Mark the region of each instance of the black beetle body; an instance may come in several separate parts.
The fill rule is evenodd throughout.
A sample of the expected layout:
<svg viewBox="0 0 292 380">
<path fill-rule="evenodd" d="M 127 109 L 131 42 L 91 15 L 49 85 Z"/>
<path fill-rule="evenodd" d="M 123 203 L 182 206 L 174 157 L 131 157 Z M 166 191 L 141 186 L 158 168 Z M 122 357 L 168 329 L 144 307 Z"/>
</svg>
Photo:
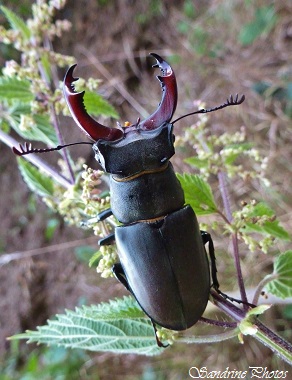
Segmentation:
<svg viewBox="0 0 292 380">
<path fill-rule="evenodd" d="M 139 139 L 139 135 L 128 136 L 130 141 L 126 145 L 119 142 L 111 142 L 97 141 L 93 147 L 97 159 L 108 172 L 113 173 L 110 180 L 111 206 L 112 213 L 125 225 L 115 228 L 115 238 L 122 268 L 114 273 L 119 278 L 124 277 L 127 283 L 127 287 L 133 294 L 144 311 L 153 321 L 162 326 L 174 330 L 184 330 L 196 323 L 206 308 L 210 288 L 209 267 L 206 254 L 195 214 L 189 206 L 184 206 L 184 196 L 183 191 L 171 164 L 168 160 L 174 154 L 172 128 L 171 124 L 166 123 L 149 136 L 149 132 L 146 140 Z"/>
</svg>

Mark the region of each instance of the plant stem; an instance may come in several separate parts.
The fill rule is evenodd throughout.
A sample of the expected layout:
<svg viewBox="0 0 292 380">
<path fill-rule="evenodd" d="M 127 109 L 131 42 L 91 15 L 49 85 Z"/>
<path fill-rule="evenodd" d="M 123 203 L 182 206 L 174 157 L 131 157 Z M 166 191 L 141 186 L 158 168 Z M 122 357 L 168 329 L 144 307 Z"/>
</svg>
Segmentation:
<svg viewBox="0 0 292 380">
<path fill-rule="evenodd" d="M 30 162 L 43 171 L 55 180 L 61 185 L 66 188 L 70 188 L 72 185 L 70 181 L 66 178 L 61 175 L 52 167 L 44 161 L 39 158 L 36 154 L 25 155 L 25 159 Z M 0 131 L 0 140 L 5 143 L 5 144 L 11 148 L 18 145 L 18 142 L 13 138 L 5 133 L 1 130 Z"/>
<path fill-rule="evenodd" d="M 263 324 L 255 317 L 253 324 L 257 327 L 257 332 L 252 336 L 268 347 L 285 361 L 290 364 L 292 364 L 292 345 L 281 337 L 276 334 Z M 212 289 L 211 292 L 214 302 L 218 307 L 235 320 L 240 323 L 245 319 L 246 311 L 239 308 L 228 301 L 221 296 Z"/>
<path fill-rule="evenodd" d="M 59 145 L 64 145 L 64 142 L 59 123 L 54 104 L 49 100 L 49 108 L 51 121 L 56 132 L 57 137 L 59 142 Z M 38 49 L 38 46 L 33 37 L 31 41 L 37 55 L 38 59 L 38 67 L 40 75 L 43 81 L 46 83 L 48 91 L 49 93 L 51 90 L 51 84 L 48 79 L 46 75 Z M 75 179 L 74 174 L 67 149 L 64 149 L 61 153 L 65 162 L 69 172 L 70 180 L 71 184 L 75 184 Z M 44 45 L 46 41 L 46 36 L 44 36 Z"/>
<path fill-rule="evenodd" d="M 237 275 L 238 284 L 241 296 L 241 299 L 244 303 L 244 307 L 247 311 L 248 308 L 247 303 L 247 298 L 243 279 L 239 256 L 238 237 L 236 232 L 232 234 L 233 254 Z M 227 219 L 230 224 L 231 224 L 233 218 L 232 215 L 230 203 L 230 199 L 228 190 L 226 182 L 226 174 L 222 172 L 218 172 L 219 187 Z"/>
<path fill-rule="evenodd" d="M 265 287 L 265 285 L 278 277 L 277 274 L 271 274 L 269 275 L 268 275 L 260 281 L 254 294 L 253 300 L 252 302 L 253 304 L 257 304 L 263 288 Z"/>
</svg>

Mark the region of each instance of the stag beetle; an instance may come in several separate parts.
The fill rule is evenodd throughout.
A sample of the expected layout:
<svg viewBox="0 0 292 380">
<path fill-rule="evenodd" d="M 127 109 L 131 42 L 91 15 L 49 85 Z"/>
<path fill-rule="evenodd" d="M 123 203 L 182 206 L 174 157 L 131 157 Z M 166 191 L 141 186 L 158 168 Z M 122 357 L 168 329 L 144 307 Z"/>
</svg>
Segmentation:
<svg viewBox="0 0 292 380">
<path fill-rule="evenodd" d="M 115 232 L 99 241 L 100 245 L 112 244 L 115 240 L 121 262 L 113 265 L 113 272 L 116 277 L 134 296 L 143 310 L 150 318 L 153 323 L 172 330 L 184 330 L 195 324 L 203 314 L 207 304 L 211 286 L 209 262 L 204 245 L 209 242 L 209 254 L 211 262 L 212 285 L 219 293 L 219 286 L 216 274 L 215 256 L 213 242 L 209 233 L 200 231 L 196 216 L 192 208 L 185 204 L 184 193 L 169 160 L 175 154 L 173 127 L 174 123 L 187 116 L 199 113 L 207 113 L 230 106 L 241 104 L 244 100 L 244 95 L 240 98 L 230 96 L 226 103 L 212 109 L 202 109 L 183 116 L 171 122 L 177 103 L 177 87 L 175 75 L 170 65 L 157 54 L 151 53 L 157 62 L 153 67 L 159 67 L 163 75 L 157 76 L 162 88 L 162 99 L 157 110 L 146 119 L 123 127 L 113 128 L 102 125 L 88 115 L 83 102 L 84 92 L 76 92 L 73 84 L 78 78 L 73 78 L 74 65 L 68 70 L 64 80 L 64 94 L 71 113 L 77 125 L 94 141 L 93 148 L 97 160 L 105 172 L 110 173 L 111 208 L 98 215 L 98 221 L 104 220 L 112 214 L 123 224 L 115 228 Z M 21 151 L 14 148 L 16 154 L 22 155 L 34 152 L 49 151 L 53 149 L 30 149 L 21 147 Z"/>
</svg>

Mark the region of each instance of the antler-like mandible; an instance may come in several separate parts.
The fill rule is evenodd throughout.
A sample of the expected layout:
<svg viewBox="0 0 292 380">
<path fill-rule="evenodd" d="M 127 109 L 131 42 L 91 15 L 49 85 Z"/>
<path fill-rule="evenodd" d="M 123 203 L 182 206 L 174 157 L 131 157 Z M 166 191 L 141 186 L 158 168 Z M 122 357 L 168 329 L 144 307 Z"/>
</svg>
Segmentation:
<svg viewBox="0 0 292 380">
<path fill-rule="evenodd" d="M 158 67 L 161 69 L 163 76 L 156 76 L 161 83 L 163 93 L 161 102 L 157 110 L 140 124 L 140 128 L 144 130 L 152 130 L 157 128 L 165 122 L 169 122 L 171 119 L 175 111 L 177 103 L 177 87 L 175 75 L 170 65 L 165 61 L 157 54 L 151 53 L 150 55 L 154 57 L 157 61 L 157 64 L 153 65 L 153 67 Z"/>
<path fill-rule="evenodd" d="M 80 78 L 73 78 L 73 71 L 77 65 L 75 64 L 69 68 L 65 76 L 64 81 L 64 95 L 68 105 L 73 118 L 77 124 L 86 135 L 95 141 L 100 139 L 110 141 L 115 141 L 123 137 L 124 132 L 117 128 L 107 127 L 99 123 L 90 116 L 87 112 L 85 108 L 83 100 L 84 92 L 76 92 L 74 87 L 73 82 L 78 80 Z"/>
</svg>

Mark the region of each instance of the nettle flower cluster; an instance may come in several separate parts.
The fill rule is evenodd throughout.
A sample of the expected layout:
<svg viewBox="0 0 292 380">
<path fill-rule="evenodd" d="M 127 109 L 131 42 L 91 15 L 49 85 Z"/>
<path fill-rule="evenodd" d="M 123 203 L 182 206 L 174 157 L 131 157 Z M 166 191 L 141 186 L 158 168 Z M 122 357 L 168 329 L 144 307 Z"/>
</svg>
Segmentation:
<svg viewBox="0 0 292 380">
<path fill-rule="evenodd" d="M 113 216 L 107 219 L 107 222 L 100 222 L 96 221 L 96 216 L 102 211 L 110 208 L 110 198 L 107 192 L 102 192 L 100 189 L 102 182 L 101 178 L 104 174 L 104 172 L 99 170 L 94 170 L 85 165 L 84 166 L 84 172 L 82 173 L 83 187 L 81 199 L 84 201 L 85 207 L 84 212 L 88 217 L 92 217 L 92 222 L 90 221 L 86 224 L 93 229 L 95 235 L 102 237 L 106 237 L 109 233 L 113 231 L 113 227 L 117 225 L 117 223 Z M 104 246 L 101 246 L 99 251 L 93 256 L 92 261 L 98 260 L 98 265 L 96 269 L 98 273 L 101 273 L 101 276 L 105 278 L 112 276 L 112 265 L 118 261 L 118 254 L 115 246 L 111 245 Z M 109 221 L 112 225 L 112 227 L 110 226 Z"/>
<path fill-rule="evenodd" d="M 266 186 L 270 185 L 269 181 L 265 178 L 264 174 L 267 166 L 267 158 L 261 157 L 257 149 L 254 148 L 251 143 L 246 143 L 246 131 L 245 127 L 241 127 L 240 131 L 233 133 L 226 132 L 218 136 L 218 135 L 211 133 L 208 124 L 209 116 L 205 114 L 199 114 L 197 122 L 185 130 L 183 136 L 179 136 L 176 140 L 176 146 L 183 146 L 188 143 L 196 151 L 196 156 L 186 159 L 186 162 L 195 167 L 200 171 L 200 175 L 206 179 L 212 174 L 216 175 L 222 170 L 231 178 L 236 175 L 240 177 L 244 180 L 253 178 L 257 178 L 263 181 Z M 198 109 L 205 108 L 205 104 L 197 101 L 195 105 Z M 246 164 L 246 157 L 253 161 L 254 165 Z"/>
<path fill-rule="evenodd" d="M 74 57 L 58 53 L 52 50 L 51 42 L 56 38 L 61 37 L 63 33 L 69 31 L 72 25 L 68 20 L 54 20 L 57 11 L 63 8 L 66 4 L 66 0 L 50 1 L 41 0 L 32 5 L 32 17 L 25 22 L 21 19 L 15 18 L 16 16 L 6 8 L 4 10 L 10 14 L 10 19 L 15 20 L 15 23 L 10 30 L 0 26 L 0 42 L 11 45 L 17 50 L 21 52 L 20 64 L 14 60 L 7 61 L 2 71 L 4 77 L 12 77 L 29 82 L 31 93 L 35 95 L 35 99 L 30 102 L 31 110 L 32 114 L 46 114 L 50 112 L 49 107 L 53 105 L 55 110 L 56 114 L 60 114 L 69 115 L 68 107 L 66 106 L 62 91 L 63 82 L 54 77 L 51 71 L 51 67 L 55 65 L 59 67 L 68 67 L 75 63 Z M 100 81 L 91 79 L 87 82 L 83 82 L 83 88 L 91 90 L 96 89 Z"/>
</svg>

